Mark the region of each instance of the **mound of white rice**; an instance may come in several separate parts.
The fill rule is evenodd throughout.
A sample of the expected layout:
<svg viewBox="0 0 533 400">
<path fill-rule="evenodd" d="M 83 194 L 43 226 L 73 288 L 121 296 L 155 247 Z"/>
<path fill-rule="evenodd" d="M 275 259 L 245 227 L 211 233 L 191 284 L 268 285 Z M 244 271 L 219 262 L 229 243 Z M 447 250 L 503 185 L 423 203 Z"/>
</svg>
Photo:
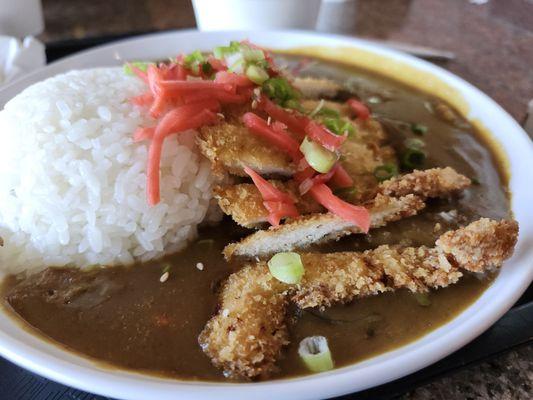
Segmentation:
<svg viewBox="0 0 533 400">
<path fill-rule="evenodd" d="M 133 143 L 132 134 L 138 126 L 154 125 L 145 114 L 127 100 L 145 90 L 144 84 L 136 77 L 126 76 L 120 68 L 103 68 L 71 72 L 51 78 L 30 87 L 11 100 L 0 113 L 0 233 L 5 245 L 0 248 L 0 271 L 17 272 L 25 269 L 38 270 L 50 266 L 72 265 L 82 267 L 97 264 L 127 264 L 139 260 L 146 260 L 183 248 L 196 234 L 196 227 L 206 216 L 210 204 L 212 177 L 209 163 L 197 153 L 192 132 L 165 142 L 161 165 L 161 203 L 154 207 L 148 206 L 145 192 L 148 143 Z"/>
</svg>

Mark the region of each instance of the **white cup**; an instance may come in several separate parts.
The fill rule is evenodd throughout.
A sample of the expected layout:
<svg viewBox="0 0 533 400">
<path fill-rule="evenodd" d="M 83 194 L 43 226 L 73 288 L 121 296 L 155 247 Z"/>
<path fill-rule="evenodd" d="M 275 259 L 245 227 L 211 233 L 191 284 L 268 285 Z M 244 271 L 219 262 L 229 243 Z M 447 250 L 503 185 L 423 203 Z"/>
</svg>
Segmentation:
<svg viewBox="0 0 533 400">
<path fill-rule="evenodd" d="M 302 29 L 314 29 L 320 12 L 321 0 L 193 0 L 193 5 L 199 30 L 235 30 L 239 29 L 246 30 L 277 29 L 287 28 Z"/>
<path fill-rule="evenodd" d="M 0 0 L 0 35 L 13 36 L 13 37 L 22 38 L 26 36 L 35 35 L 39 34 L 43 31 L 44 27 L 42 8 L 40 0 Z"/>
</svg>

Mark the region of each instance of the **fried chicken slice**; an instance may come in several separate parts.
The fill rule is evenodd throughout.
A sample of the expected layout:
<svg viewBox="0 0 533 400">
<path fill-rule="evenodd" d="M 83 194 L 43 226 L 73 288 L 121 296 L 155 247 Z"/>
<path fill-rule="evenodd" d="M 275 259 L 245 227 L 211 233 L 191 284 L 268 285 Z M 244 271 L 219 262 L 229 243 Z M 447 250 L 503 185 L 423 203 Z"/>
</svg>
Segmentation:
<svg viewBox="0 0 533 400">
<path fill-rule="evenodd" d="M 403 288 L 416 292 L 421 292 L 455 283 L 462 275 L 461 269 L 474 270 L 478 272 L 501 267 L 503 261 L 511 256 L 518 236 L 518 224 L 514 221 L 481 219 L 463 228 L 445 233 L 438 239 L 435 247 L 413 247 L 383 246 L 363 252 L 347 252 L 327 254 L 304 253 L 300 255 L 306 271 L 302 280 L 298 285 L 288 285 L 275 280 L 270 274 L 266 262 L 262 261 L 248 265 L 238 272 L 230 276 L 221 293 L 221 309 L 207 324 L 199 339 L 203 349 L 215 365 L 231 376 L 251 378 L 267 374 L 275 369 L 275 363 L 283 346 L 289 342 L 285 322 L 288 299 L 302 308 L 315 307 L 327 307 L 337 303 L 344 303 L 360 297 L 368 296 Z"/>
<path fill-rule="evenodd" d="M 330 213 L 311 214 L 294 219 L 280 226 L 258 231 L 248 236 L 239 242 L 227 245 L 223 252 L 224 256 L 228 260 L 236 256 L 251 257 L 260 257 L 283 251 L 288 251 L 298 248 L 303 248 L 309 245 L 336 239 L 354 233 L 361 233 L 359 227 Z M 378 195 L 368 206 L 371 216 L 371 229 L 383 226 L 390 222 L 414 215 L 425 207 L 424 201 L 417 196 L 409 195 L 400 198 Z"/>
<path fill-rule="evenodd" d="M 271 276 L 266 269 L 253 266 L 248 266 L 229 276 L 221 292 L 218 313 L 209 321 L 199 337 L 199 342 L 203 350 L 211 359 L 214 365 L 223 369 L 227 376 L 250 378 L 262 375 L 266 376 L 274 370 L 276 361 L 280 354 L 282 347 L 288 343 L 288 333 L 285 321 L 288 298 L 283 292 L 285 285 Z"/>
<path fill-rule="evenodd" d="M 461 269 L 477 272 L 484 272 L 493 268 L 498 268 L 512 255 L 518 236 L 518 223 L 513 220 L 504 220 L 498 221 L 482 218 L 462 228 L 444 233 L 436 242 L 435 247 L 429 248 L 425 246 L 404 248 L 385 245 L 362 253 L 302 254 L 302 261 L 305 267 L 305 275 L 292 296 L 292 300 L 301 308 L 324 306 L 351 301 L 352 299 L 394 289 L 406 288 L 413 292 L 423 292 L 431 288 L 445 287 L 456 282 L 462 276 Z"/>
<path fill-rule="evenodd" d="M 500 265 L 505 259 L 509 257 L 516 243 L 518 231 L 518 223 L 513 220 L 504 220 L 497 222 L 486 218 L 482 218 L 457 231 L 448 232 L 439 237 L 436 243 L 437 247 L 450 256 L 456 264 L 469 271 L 476 272 L 481 272 L 494 265 Z"/>
<path fill-rule="evenodd" d="M 322 78 L 306 77 L 296 77 L 292 82 L 295 87 L 301 92 L 303 97 L 308 99 L 331 98 L 335 97 L 342 88 L 340 84 L 329 79 Z"/>
<path fill-rule="evenodd" d="M 248 228 L 252 228 L 267 222 L 268 212 L 264 206 L 262 196 L 254 184 L 246 183 L 222 187 L 218 186 L 214 188 L 214 196 L 223 212 L 232 217 L 234 221 L 240 225 Z M 300 214 L 304 214 L 315 213 L 323 211 L 322 207 L 308 195 L 303 196 L 299 195 L 297 184 L 293 181 L 284 182 L 273 180 L 269 180 L 273 185 L 291 196 Z"/>
<path fill-rule="evenodd" d="M 407 194 L 413 194 L 421 196 L 425 198 L 436 197 L 441 197 L 463 190 L 471 185 L 471 180 L 465 176 L 458 173 L 450 166 L 445 168 L 436 168 L 425 170 L 416 170 L 411 173 L 393 178 L 380 184 L 378 189 L 380 193 L 393 196 L 403 196 Z"/>
<path fill-rule="evenodd" d="M 263 139 L 250 133 L 244 125 L 230 122 L 223 122 L 216 125 L 201 127 L 198 142 L 201 153 L 210 160 L 214 171 L 219 174 L 226 172 L 240 176 L 247 176 L 243 170 L 245 166 L 249 166 L 257 172 L 263 175 L 292 176 L 295 170 L 290 157 L 286 154 L 278 150 Z"/>
<path fill-rule="evenodd" d="M 377 191 L 387 195 L 397 197 L 413 194 L 423 198 L 445 196 L 461 190 L 469 186 L 470 182 L 468 178 L 456 172 L 451 168 L 435 168 L 423 171 L 416 171 L 379 184 Z M 264 206 L 261 195 L 254 185 L 247 183 L 228 186 L 219 186 L 215 188 L 214 195 L 224 213 L 231 216 L 235 222 L 245 227 L 252 228 L 267 221 L 268 212 Z M 290 182 L 270 181 L 278 188 L 290 194 L 301 215 L 320 212 L 324 209 L 308 195 L 300 196 L 296 184 Z"/>
</svg>

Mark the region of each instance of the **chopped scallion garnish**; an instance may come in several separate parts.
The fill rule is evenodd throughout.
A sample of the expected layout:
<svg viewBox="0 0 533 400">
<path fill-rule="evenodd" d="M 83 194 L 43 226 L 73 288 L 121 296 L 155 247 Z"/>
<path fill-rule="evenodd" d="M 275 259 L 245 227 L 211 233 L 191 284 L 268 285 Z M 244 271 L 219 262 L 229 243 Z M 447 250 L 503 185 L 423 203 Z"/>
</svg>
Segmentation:
<svg viewBox="0 0 533 400">
<path fill-rule="evenodd" d="M 289 284 L 296 284 L 300 282 L 305 271 L 299 254 L 292 252 L 282 252 L 273 256 L 268 262 L 269 271 L 274 277 L 282 282 Z"/>
<path fill-rule="evenodd" d="M 162 272 L 163 274 L 169 272 L 172 266 L 170 263 L 165 263 L 162 265 L 163 269 L 162 267 Z"/>
<path fill-rule="evenodd" d="M 318 113 L 318 115 L 325 116 L 325 117 L 340 118 L 340 114 L 339 111 L 336 110 L 328 107 L 322 107 Z"/>
<path fill-rule="evenodd" d="M 300 357 L 308 369 L 313 372 L 322 372 L 330 370 L 334 368 L 334 364 L 328 344 L 327 339 L 323 336 L 311 336 L 303 339 L 299 344 L 298 353 Z"/>
<path fill-rule="evenodd" d="M 295 101 L 299 100 L 300 96 L 298 92 L 286 79 L 279 77 L 275 77 L 269 79 L 265 81 L 262 87 L 265 94 L 271 99 L 278 104 L 284 107 L 289 107 L 289 103 L 293 106 L 290 108 L 295 108 L 294 100 Z"/>
<path fill-rule="evenodd" d="M 267 72 L 262 68 L 255 65 L 251 65 L 247 67 L 246 72 L 246 76 L 253 82 L 259 85 L 263 84 L 265 81 L 269 79 L 269 76 Z"/>
<path fill-rule="evenodd" d="M 426 307 L 431 305 L 432 304 L 428 293 L 416 292 L 412 294 L 414 295 L 413 296 L 419 305 Z"/>
<path fill-rule="evenodd" d="M 385 164 L 380 166 L 379 166 L 374 169 L 374 175 L 376 179 L 380 182 L 386 181 L 387 180 L 393 177 L 398 175 L 398 170 L 395 164 Z"/>
<path fill-rule="evenodd" d="M 331 117 L 327 117 L 322 120 L 323 124 L 332 132 L 337 135 L 346 135 L 350 136 L 354 134 L 355 130 L 353 124 L 349 121 L 345 119 Z"/>
<path fill-rule="evenodd" d="M 407 138 L 404 143 L 407 148 L 416 149 L 422 149 L 425 147 L 425 143 L 423 140 L 416 138 Z"/>
<path fill-rule="evenodd" d="M 133 75 L 134 73 L 132 67 L 134 67 L 144 72 L 146 72 L 148 68 L 149 64 L 153 64 L 148 62 L 135 61 L 133 62 L 129 62 L 125 64 L 124 63 L 123 69 L 124 73 L 128 75 Z"/>
<path fill-rule="evenodd" d="M 334 165 L 338 160 L 338 154 L 334 152 L 330 151 L 326 149 L 321 145 L 311 140 L 307 137 L 305 137 L 300 146 L 300 150 L 304 155 L 305 159 L 314 170 L 321 173 L 325 173 L 329 172 Z"/>
<path fill-rule="evenodd" d="M 428 128 L 424 125 L 416 123 L 412 123 L 414 124 L 411 124 L 411 131 L 415 134 L 419 135 L 423 135 L 427 133 Z"/>
<path fill-rule="evenodd" d="M 419 149 L 412 148 L 408 148 L 401 154 L 401 164 L 404 169 L 409 170 L 417 169 L 422 167 L 425 161 L 426 157 L 425 152 Z"/>
<path fill-rule="evenodd" d="M 357 194 L 357 189 L 354 185 L 350 187 L 340 188 L 334 189 L 333 193 L 337 196 L 341 198 L 350 202 L 354 200 L 354 198 Z"/>
</svg>

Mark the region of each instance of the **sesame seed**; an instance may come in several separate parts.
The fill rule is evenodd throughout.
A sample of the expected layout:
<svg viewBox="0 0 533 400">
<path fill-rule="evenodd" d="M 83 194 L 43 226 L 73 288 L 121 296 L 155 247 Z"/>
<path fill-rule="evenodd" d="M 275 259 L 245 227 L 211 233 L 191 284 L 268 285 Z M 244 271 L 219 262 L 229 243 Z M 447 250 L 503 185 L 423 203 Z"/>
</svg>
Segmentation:
<svg viewBox="0 0 533 400">
<path fill-rule="evenodd" d="M 271 126 L 269 125 L 271 125 L 271 121 L 272 121 L 271 117 L 269 116 L 267 120 L 267 125 Z"/>
<path fill-rule="evenodd" d="M 196 268 L 201 271 L 204 269 L 204 264 L 200 262 L 196 264 Z"/>
<path fill-rule="evenodd" d="M 164 273 L 163 273 L 160 278 L 161 279 L 159 279 L 161 283 L 163 283 L 167 281 L 169 277 L 169 273 L 168 271 Z"/>
<path fill-rule="evenodd" d="M 226 119 L 225 118 L 224 114 L 220 113 L 215 114 L 222 119 Z"/>
<path fill-rule="evenodd" d="M 229 311 L 228 309 L 224 309 L 222 312 L 222 316 L 224 317 L 228 317 L 229 315 Z"/>
<path fill-rule="evenodd" d="M 251 104 L 252 109 L 256 109 L 258 105 L 258 104 L 257 100 L 253 100 Z"/>
</svg>

